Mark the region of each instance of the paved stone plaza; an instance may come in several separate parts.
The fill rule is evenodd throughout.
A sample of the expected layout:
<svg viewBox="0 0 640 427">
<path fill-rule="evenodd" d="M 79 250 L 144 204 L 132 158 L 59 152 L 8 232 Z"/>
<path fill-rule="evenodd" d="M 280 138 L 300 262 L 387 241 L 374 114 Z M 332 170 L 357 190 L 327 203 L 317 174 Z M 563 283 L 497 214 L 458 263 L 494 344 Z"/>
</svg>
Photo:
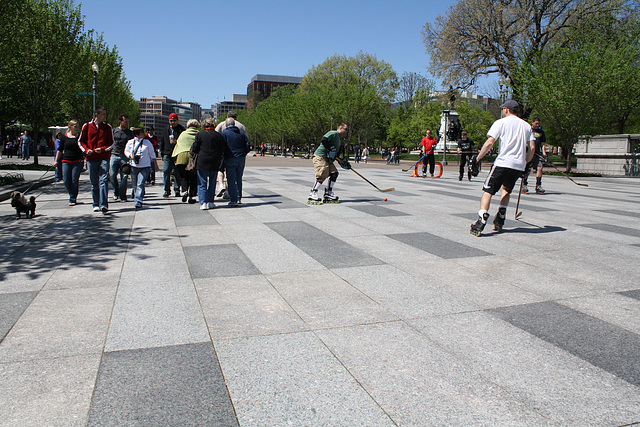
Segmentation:
<svg viewBox="0 0 640 427">
<path fill-rule="evenodd" d="M 314 177 L 309 160 L 251 158 L 245 173 L 243 208 L 230 208 L 222 203 L 207 212 L 174 198 L 163 199 L 160 185 L 149 187 L 144 208 L 136 211 L 131 203 L 111 203 L 108 215 L 92 213 L 87 173 L 83 174 L 79 206 L 69 207 L 63 185 L 40 187 L 36 219 L 15 221 L 9 201 L 0 202 L 2 261 L 0 265 L 0 426 L 114 426 L 118 425 L 271 426 L 543 426 L 620 426 L 640 422 L 640 179 L 579 178 L 590 187 L 579 187 L 563 177 L 544 177 L 545 196 L 523 195 L 520 204 L 523 215 L 515 221 L 515 197 L 508 211 L 504 233 L 496 234 L 490 225 L 479 239 L 469 234 L 469 226 L 476 218 L 485 171 L 475 180 L 458 182 L 454 164 L 438 179 L 412 178 L 398 166 L 353 165 L 379 187 L 395 187 L 395 192 L 382 194 L 351 172 L 342 170 L 335 190 L 342 200 L 338 205 L 311 206 L 304 204 Z M 494 197 L 490 222 L 498 207 Z"/>
</svg>

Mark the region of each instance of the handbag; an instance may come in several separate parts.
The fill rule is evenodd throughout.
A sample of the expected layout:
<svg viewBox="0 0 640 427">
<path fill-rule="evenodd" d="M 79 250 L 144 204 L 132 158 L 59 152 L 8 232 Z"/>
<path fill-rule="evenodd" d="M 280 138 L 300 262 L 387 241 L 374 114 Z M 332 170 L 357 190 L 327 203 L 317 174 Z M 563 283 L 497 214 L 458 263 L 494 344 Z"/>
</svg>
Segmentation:
<svg viewBox="0 0 640 427">
<path fill-rule="evenodd" d="M 197 153 L 189 153 L 189 161 L 186 167 L 184 168 L 187 170 L 191 170 L 195 169 L 198 155 Z"/>
<path fill-rule="evenodd" d="M 122 165 L 121 168 L 122 173 L 127 174 L 125 175 L 130 175 L 132 171 L 131 166 L 129 163 L 126 163 Z"/>
</svg>

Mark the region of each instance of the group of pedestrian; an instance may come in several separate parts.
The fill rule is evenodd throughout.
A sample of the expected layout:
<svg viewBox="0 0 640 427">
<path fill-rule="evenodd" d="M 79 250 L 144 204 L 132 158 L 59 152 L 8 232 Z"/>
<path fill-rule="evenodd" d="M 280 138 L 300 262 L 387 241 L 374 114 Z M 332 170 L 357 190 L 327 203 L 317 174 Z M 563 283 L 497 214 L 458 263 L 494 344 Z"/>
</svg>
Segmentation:
<svg viewBox="0 0 640 427">
<path fill-rule="evenodd" d="M 171 113 L 169 127 L 158 143 L 151 128 L 146 133 L 143 127 L 130 127 L 128 115 L 119 116 L 119 125 L 114 130 L 106 121 L 106 110 L 100 106 L 95 111 L 93 120 L 80 127 L 78 121 L 71 119 L 66 132 L 56 135 L 57 147 L 53 165 L 59 170 L 69 195 L 69 205 L 74 207 L 77 203 L 80 176 L 86 164 L 91 184 L 93 211 L 107 213 L 109 209 L 108 186 L 113 186 L 113 201 L 127 202 L 129 194 L 127 177 L 131 176 L 132 198 L 137 209 L 142 207 L 146 190 L 145 183 L 155 181 L 154 173 L 159 170 L 157 159 L 162 154 L 163 162 L 164 197 L 169 197 L 172 186 L 176 197 L 182 197 L 183 202 L 196 203 L 196 196 L 203 210 L 213 208 L 218 173 L 223 184 L 226 170 L 230 206 L 239 206 L 242 202 L 242 179 L 246 155 L 250 149 L 246 128 L 234 119 L 236 112 L 230 112 L 227 120 L 222 123 L 222 133 L 216 132 L 215 119 L 207 119 L 202 124 L 194 119 L 188 121 L 186 129 L 179 124 L 177 114 Z"/>
</svg>

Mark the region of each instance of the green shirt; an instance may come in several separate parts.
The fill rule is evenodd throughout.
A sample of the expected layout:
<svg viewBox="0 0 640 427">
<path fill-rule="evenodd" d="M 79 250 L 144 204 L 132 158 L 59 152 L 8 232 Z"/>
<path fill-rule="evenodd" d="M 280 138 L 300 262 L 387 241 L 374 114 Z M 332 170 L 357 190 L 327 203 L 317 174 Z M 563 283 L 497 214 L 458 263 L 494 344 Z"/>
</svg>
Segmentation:
<svg viewBox="0 0 640 427">
<path fill-rule="evenodd" d="M 329 131 L 322 137 L 328 139 L 327 145 L 330 147 L 335 147 L 337 152 L 339 152 L 341 145 L 341 141 L 340 136 L 337 130 L 335 131 Z M 324 144 L 320 144 L 314 153 L 315 155 L 323 157 L 328 157 L 328 151 Z"/>
</svg>

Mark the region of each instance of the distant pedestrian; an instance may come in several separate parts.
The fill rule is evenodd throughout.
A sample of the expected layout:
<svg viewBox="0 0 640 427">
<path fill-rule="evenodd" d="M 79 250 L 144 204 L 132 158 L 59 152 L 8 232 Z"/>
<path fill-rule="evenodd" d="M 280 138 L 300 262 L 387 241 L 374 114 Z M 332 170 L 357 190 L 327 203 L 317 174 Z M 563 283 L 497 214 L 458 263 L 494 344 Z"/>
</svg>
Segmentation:
<svg viewBox="0 0 640 427">
<path fill-rule="evenodd" d="M 165 132 L 160 135 L 159 146 L 159 151 L 163 161 L 163 170 L 164 192 L 163 197 L 169 197 L 171 193 L 171 175 L 174 169 L 174 159 L 172 154 L 179 136 L 185 129 L 179 122 L 179 116 L 175 113 L 171 113 L 169 116 L 169 126 Z M 176 197 L 180 196 L 178 177 L 176 176 L 172 186 Z"/>
<path fill-rule="evenodd" d="M 225 177 L 225 167 L 224 163 L 222 169 L 218 173 L 217 177 L 218 183 L 217 187 L 219 192 L 217 196 L 226 199 L 231 199 L 227 191 L 227 183 Z M 237 120 L 237 113 L 233 110 L 229 110 L 226 117 L 234 119 L 235 126 L 243 133 L 248 137 L 247 129 L 244 125 Z M 226 120 L 223 120 L 217 125 L 215 130 L 221 134 L 226 129 L 227 125 Z"/>
<path fill-rule="evenodd" d="M 174 148 L 172 155 L 174 160 L 176 176 L 182 193 L 182 202 L 188 202 L 191 204 L 196 202 L 195 198 L 197 194 L 197 176 L 195 170 L 187 170 L 186 167 L 189 162 L 189 153 L 196 135 L 199 131 L 200 123 L 195 119 L 190 119 L 187 123 L 187 129 L 181 133 Z"/>
<path fill-rule="evenodd" d="M 152 144 L 157 158 L 159 157 L 158 144 L 158 139 L 155 135 L 155 129 L 152 125 L 151 127 L 147 129 L 146 137 Z M 154 185 L 156 184 L 155 179 L 156 171 L 153 167 L 152 169 L 147 183 Z"/>
<path fill-rule="evenodd" d="M 132 185 L 134 190 L 135 208 L 141 208 L 143 205 L 143 201 L 145 193 L 145 186 L 151 170 L 158 170 L 155 150 L 151 142 L 147 139 L 143 127 L 137 127 L 132 130 L 134 138 L 128 141 L 124 149 L 124 155 L 127 157 L 132 170 L 131 173 Z"/>
<path fill-rule="evenodd" d="M 204 130 L 201 131 L 196 135 L 195 140 L 191 148 L 191 153 L 197 156 L 196 166 L 195 166 L 198 179 L 198 199 L 202 210 L 212 209 L 214 205 L 217 175 L 222 166 L 226 144 L 222 135 L 215 131 L 215 119 L 210 117 L 203 121 Z"/>
<path fill-rule="evenodd" d="M 368 163 L 369 155 L 369 149 L 366 145 L 362 151 L 362 159 L 366 165 Z"/>
<path fill-rule="evenodd" d="M 241 205 L 242 195 L 242 180 L 247 154 L 250 150 L 250 143 L 247 135 L 240 130 L 235 124 L 235 120 L 229 116 L 226 121 L 226 126 L 222 134 L 226 144 L 224 159 L 228 188 L 230 199 L 229 206 L 235 207 Z"/>
<path fill-rule="evenodd" d="M 506 217 L 506 211 L 513 188 L 517 179 L 521 177 L 527 163 L 533 158 L 535 150 L 535 142 L 530 125 L 518 117 L 519 105 L 515 100 L 508 100 L 501 106 L 502 112 L 502 118 L 493 123 L 488 133 L 488 138 L 482 147 L 477 157 L 478 162 L 488 153 L 495 141 L 499 140 L 499 151 L 483 187 L 484 192 L 480 204 L 477 221 L 471 225 L 470 233 L 476 236 L 480 236 L 490 215 L 488 211 L 492 197 L 498 190 L 502 191 L 499 209 L 494 222 L 495 231 L 501 231 Z"/>
<path fill-rule="evenodd" d="M 109 163 L 110 153 L 113 143 L 113 136 L 111 126 L 105 122 L 107 114 L 107 110 L 102 107 L 97 107 L 94 113 L 94 119 L 90 122 L 84 124 L 81 130 L 78 143 L 86 158 L 90 177 L 93 205 L 93 211 L 105 214 L 108 212 L 108 193 Z"/>
<path fill-rule="evenodd" d="M 28 161 L 30 157 L 30 147 L 31 147 L 33 143 L 33 139 L 29 136 L 27 131 L 25 130 L 20 138 L 20 144 L 22 156 L 22 160 L 24 160 Z"/>
<path fill-rule="evenodd" d="M 69 206 L 75 206 L 77 203 L 77 199 L 79 188 L 79 178 L 83 170 L 84 164 L 84 155 L 78 143 L 79 123 L 76 119 L 68 122 L 68 128 L 66 133 L 61 135 L 59 139 L 60 141 L 54 160 L 54 165 L 62 170 L 62 175 L 64 184 L 69 196 Z"/>
<path fill-rule="evenodd" d="M 62 165 L 58 163 L 55 167 L 54 183 L 55 182 L 59 182 L 63 180 L 62 173 Z M 55 135 L 54 148 L 54 162 L 58 152 L 60 144 L 60 138 L 64 135 L 60 132 L 59 132 Z"/>
<path fill-rule="evenodd" d="M 122 166 L 130 162 L 124 152 L 125 146 L 134 136 L 133 132 L 129 129 L 129 117 L 125 114 L 119 115 L 119 126 L 113 129 L 113 147 L 111 151 L 109 175 L 110 175 L 110 181 L 113 187 L 114 193 L 113 200 L 123 202 L 127 201 L 127 192 L 128 175 L 122 171 Z"/>
</svg>

